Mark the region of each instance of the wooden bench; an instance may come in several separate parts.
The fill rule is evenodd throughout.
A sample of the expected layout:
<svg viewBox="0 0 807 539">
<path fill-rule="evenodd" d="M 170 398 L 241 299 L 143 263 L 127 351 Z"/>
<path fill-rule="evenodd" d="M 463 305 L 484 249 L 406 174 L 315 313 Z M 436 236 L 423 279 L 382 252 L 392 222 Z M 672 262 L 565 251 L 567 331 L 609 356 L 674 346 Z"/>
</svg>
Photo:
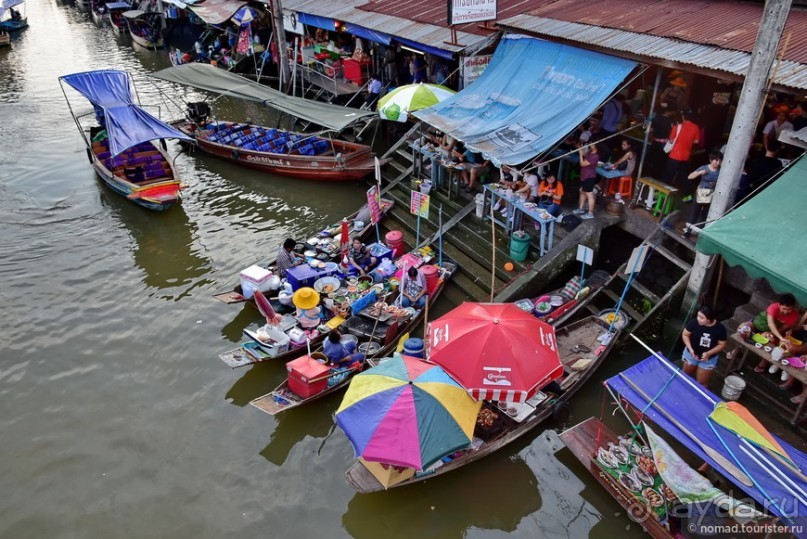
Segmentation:
<svg viewBox="0 0 807 539">
<path fill-rule="evenodd" d="M 648 190 L 645 207 L 655 216 L 660 220 L 674 210 L 677 206 L 678 189 L 661 181 L 648 177 L 638 178 L 639 189 L 637 193 L 636 204 L 641 204 L 642 198 L 645 188 L 649 189 Z"/>
</svg>

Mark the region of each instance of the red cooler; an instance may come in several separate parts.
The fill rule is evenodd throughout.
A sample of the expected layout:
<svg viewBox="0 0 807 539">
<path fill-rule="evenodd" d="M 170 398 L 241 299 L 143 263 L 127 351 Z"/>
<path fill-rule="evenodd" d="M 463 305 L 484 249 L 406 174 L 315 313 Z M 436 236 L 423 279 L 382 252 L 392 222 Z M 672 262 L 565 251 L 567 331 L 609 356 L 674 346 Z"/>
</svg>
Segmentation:
<svg viewBox="0 0 807 539">
<path fill-rule="evenodd" d="M 404 246 L 404 236 L 402 231 L 397 230 L 393 230 L 386 233 L 385 237 L 385 241 L 387 245 L 392 251 L 392 257 L 397 258 L 403 254 Z"/>
<path fill-rule="evenodd" d="M 434 291 L 437 287 L 439 283 L 439 277 L 438 268 L 433 265 L 423 265 L 420 269 L 426 280 L 427 289 L 429 296 L 432 296 Z"/>
<path fill-rule="evenodd" d="M 325 364 L 321 363 L 307 355 L 304 355 L 296 359 L 287 363 L 288 379 L 288 383 L 289 389 L 297 395 L 303 398 L 307 398 L 317 394 L 327 389 L 327 375 L 330 371 L 329 367 Z M 322 378 L 312 383 L 310 381 L 318 378 Z"/>
</svg>

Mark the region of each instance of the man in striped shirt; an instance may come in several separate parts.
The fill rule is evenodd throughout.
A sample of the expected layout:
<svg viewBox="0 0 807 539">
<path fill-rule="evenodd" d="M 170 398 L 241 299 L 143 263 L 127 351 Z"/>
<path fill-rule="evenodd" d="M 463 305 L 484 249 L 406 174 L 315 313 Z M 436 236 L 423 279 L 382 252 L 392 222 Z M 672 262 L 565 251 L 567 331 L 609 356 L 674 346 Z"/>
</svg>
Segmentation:
<svg viewBox="0 0 807 539">
<path fill-rule="evenodd" d="M 284 242 L 278 252 L 276 260 L 276 264 L 278 272 L 281 277 L 285 277 L 288 269 L 294 266 L 300 265 L 305 260 L 300 255 L 294 252 L 294 248 L 296 244 L 295 240 L 288 238 Z"/>
</svg>

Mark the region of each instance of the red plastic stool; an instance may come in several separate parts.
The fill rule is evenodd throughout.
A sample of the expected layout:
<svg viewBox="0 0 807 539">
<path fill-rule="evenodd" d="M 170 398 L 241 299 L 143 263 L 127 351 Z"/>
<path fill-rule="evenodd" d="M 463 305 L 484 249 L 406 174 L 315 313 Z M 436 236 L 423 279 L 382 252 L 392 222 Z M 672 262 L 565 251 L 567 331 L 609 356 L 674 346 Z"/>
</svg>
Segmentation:
<svg viewBox="0 0 807 539">
<path fill-rule="evenodd" d="M 608 184 L 606 191 L 606 196 L 613 196 L 617 193 L 619 193 L 623 199 L 629 200 L 632 198 L 633 184 L 633 178 L 630 176 L 622 176 L 624 177 L 610 178 Z"/>
</svg>

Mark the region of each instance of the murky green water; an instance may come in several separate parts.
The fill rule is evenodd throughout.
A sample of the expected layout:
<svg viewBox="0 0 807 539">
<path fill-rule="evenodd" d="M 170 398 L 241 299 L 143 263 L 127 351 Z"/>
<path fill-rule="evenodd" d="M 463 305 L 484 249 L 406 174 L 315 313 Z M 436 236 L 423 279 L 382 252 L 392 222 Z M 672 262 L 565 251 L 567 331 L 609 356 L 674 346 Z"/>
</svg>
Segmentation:
<svg viewBox="0 0 807 539">
<path fill-rule="evenodd" d="M 112 66 L 132 71 L 144 103 L 159 103 L 147 73 L 169 64 L 163 52 L 134 51 L 73 7 L 43 0 L 28 3 L 30 27 L 15 40 L 11 50 L 0 50 L 0 297 L 4 309 L 0 336 L 0 461 L 0 537 L 306 537 L 542 537 L 638 535 L 641 529 L 626 519 L 566 450 L 561 452 L 553 431 L 538 431 L 495 455 L 458 472 L 408 488 L 359 497 L 344 483 L 343 472 L 352 462 L 352 449 L 331 419 L 340 395 L 273 419 L 246 404 L 277 385 L 285 376 L 283 365 L 266 364 L 235 372 L 225 367 L 216 355 L 239 341 L 242 329 L 260 320 L 255 310 L 220 303 L 211 296 L 232 286 L 239 270 L 273 253 L 282 237 L 300 235 L 337 219 L 361 205 L 365 189 L 358 185 L 333 186 L 270 177 L 203 157 L 180 155 L 176 162 L 188 185 L 182 204 L 162 214 L 147 212 L 112 193 L 95 178 L 64 102 L 57 75 Z M 595 380 L 574 400 L 575 421 L 601 412 L 601 389 Z M 254 106 L 222 102 L 224 110 L 260 121 L 267 113 Z M 614 357 L 597 378 L 616 372 L 628 359 Z"/>
</svg>

